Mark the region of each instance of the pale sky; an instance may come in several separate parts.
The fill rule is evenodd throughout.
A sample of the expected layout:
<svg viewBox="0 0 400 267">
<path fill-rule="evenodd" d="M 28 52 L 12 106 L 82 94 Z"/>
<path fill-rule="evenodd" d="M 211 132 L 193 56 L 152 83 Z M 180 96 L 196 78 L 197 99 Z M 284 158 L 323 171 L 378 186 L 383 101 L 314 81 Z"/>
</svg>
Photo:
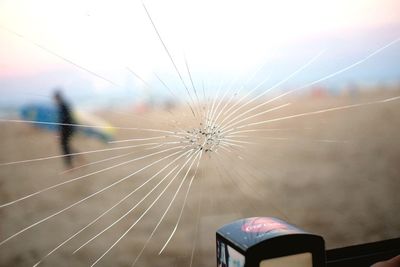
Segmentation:
<svg viewBox="0 0 400 267">
<path fill-rule="evenodd" d="M 361 51 L 357 46 L 362 41 L 368 40 L 366 47 L 374 49 L 400 36 L 400 1 L 392 0 L 344 0 L 328 1 L 314 0 L 292 1 L 217 1 L 213 0 L 197 1 L 180 0 L 159 1 L 149 0 L 144 2 L 180 71 L 186 76 L 185 56 L 194 76 L 199 80 L 205 77 L 226 77 L 245 76 L 265 61 L 276 62 L 288 65 L 298 61 L 288 61 L 285 56 L 294 54 L 304 63 L 318 50 L 303 54 L 311 44 L 316 46 L 309 49 L 324 50 L 328 42 L 327 59 L 337 58 L 336 50 Z M 113 87 L 110 83 L 77 68 L 69 63 L 34 45 L 35 43 L 123 87 L 130 84 L 139 88 L 144 86 L 126 70 L 128 66 L 148 82 L 154 81 L 153 72 L 163 75 L 167 81 L 177 81 L 176 74 L 146 14 L 141 1 L 131 0 L 122 1 L 74 0 L 55 1 L 51 0 L 24 1 L 20 0 L 0 0 L 0 80 L 15 81 L 24 76 L 15 87 L 29 85 L 28 77 L 38 77 L 47 73 L 73 73 L 66 85 L 72 87 L 71 79 L 83 79 L 75 84 L 85 84 L 95 91 L 109 90 Z M 376 38 L 370 40 L 361 33 L 370 31 L 376 33 Z M 380 28 L 385 29 L 385 37 L 379 38 Z M 391 50 L 400 51 L 398 44 Z M 23 36 L 22 39 L 6 29 Z M 50 76 L 44 86 L 51 84 Z"/>
</svg>

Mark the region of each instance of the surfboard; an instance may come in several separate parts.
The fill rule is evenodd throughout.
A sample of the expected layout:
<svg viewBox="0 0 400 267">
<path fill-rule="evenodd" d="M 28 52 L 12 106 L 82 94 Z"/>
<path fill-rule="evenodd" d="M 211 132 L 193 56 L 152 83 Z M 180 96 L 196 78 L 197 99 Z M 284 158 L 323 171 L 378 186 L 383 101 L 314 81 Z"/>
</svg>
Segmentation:
<svg viewBox="0 0 400 267">
<path fill-rule="evenodd" d="M 80 134 L 106 142 L 113 140 L 113 137 L 115 133 L 113 126 L 101 118 L 87 112 L 77 109 L 73 110 L 72 114 L 75 119 L 77 124 L 91 126 L 100 126 L 101 128 L 80 127 L 76 127 L 76 132 Z M 58 131 L 58 112 L 57 108 L 54 106 L 43 104 L 31 104 L 23 106 L 20 110 L 20 117 L 25 120 L 36 122 L 45 122 L 40 124 L 33 124 L 34 126 L 45 130 L 52 131 Z"/>
</svg>

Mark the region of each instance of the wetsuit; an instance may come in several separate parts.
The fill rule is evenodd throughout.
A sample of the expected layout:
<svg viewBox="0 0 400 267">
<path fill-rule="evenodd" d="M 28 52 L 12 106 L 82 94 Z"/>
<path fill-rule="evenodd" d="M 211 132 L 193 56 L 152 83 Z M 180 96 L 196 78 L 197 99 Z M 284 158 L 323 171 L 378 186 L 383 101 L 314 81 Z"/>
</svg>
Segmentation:
<svg viewBox="0 0 400 267">
<path fill-rule="evenodd" d="M 72 156 L 69 154 L 73 153 L 70 147 L 70 139 L 73 134 L 75 130 L 75 127 L 67 124 L 75 124 L 75 122 L 68 106 L 64 101 L 61 101 L 59 105 L 58 104 L 59 112 L 59 121 L 60 125 L 59 127 L 60 135 L 61 147 L 63 152 L 65 156 L 64 159 L 65 163 L 68 167 L 72 166 Z"/>
</svg>

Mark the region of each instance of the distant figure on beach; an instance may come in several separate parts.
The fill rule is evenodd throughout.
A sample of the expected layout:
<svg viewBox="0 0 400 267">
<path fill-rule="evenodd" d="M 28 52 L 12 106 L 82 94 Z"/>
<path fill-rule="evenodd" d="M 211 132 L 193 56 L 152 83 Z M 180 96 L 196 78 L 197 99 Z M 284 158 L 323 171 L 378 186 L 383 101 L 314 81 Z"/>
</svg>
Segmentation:
<svg viewBox="0 0 400 267">
<path fill-rule="evenodd" d="M 70 145 L 70 141 L 75 131 L 75 127 L 71 125 L 76 123 L 71 112 L 71 108 L 70 107 L 63 97 L 61 92 L 58 88 L 54 93 L 54 99 L 57 105 L 58 111 L 58 123 L 60 123 L 59 127 L 60 141 L 62 151 L 64 155 L 64 162 L 67 168 L 73 168 L 72 159 L 72 150 Z"/>
</svg>

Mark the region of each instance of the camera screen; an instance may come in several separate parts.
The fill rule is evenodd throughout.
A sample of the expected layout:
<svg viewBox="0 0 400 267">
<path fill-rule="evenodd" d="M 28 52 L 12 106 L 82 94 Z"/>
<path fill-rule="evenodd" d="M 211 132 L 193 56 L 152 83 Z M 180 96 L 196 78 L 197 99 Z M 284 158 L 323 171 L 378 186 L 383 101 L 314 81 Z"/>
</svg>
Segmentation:
<svg viewBox="0 0 400 267">
<path fill-rule="evenodd" d="M 264 260 L 260 262 L 260 267 L 288 267 L 286 266 L 295 267 L 311 267 L 313 266 L 312 261 L 312 254 L 308 252 L 306 253 L 298 254 L 276 258 Z"/>
</svg>

